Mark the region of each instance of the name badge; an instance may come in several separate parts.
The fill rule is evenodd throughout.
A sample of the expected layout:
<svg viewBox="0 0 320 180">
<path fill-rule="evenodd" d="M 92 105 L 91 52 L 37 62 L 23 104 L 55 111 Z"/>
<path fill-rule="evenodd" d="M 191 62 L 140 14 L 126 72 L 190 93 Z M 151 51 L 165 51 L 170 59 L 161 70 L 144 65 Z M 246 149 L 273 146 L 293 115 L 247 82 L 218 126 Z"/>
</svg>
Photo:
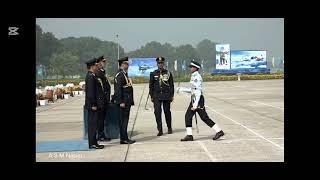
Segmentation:
<svg viewBox="0 0 320 180">
<path fill-rule="evenodd" d="M 156 78 L 159 76 L 154 76 Z"/>
</svg>

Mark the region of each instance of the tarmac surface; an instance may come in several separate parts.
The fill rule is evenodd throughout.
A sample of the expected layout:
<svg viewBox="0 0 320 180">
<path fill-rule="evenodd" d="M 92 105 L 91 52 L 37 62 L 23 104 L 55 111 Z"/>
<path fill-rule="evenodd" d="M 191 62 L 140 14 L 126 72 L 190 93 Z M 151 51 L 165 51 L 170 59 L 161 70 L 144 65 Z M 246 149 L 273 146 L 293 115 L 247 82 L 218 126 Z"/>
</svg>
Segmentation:
<svg viewBox="0 0 320 180">
<path fill-rule="evenodd" d="M 199 133 L 197 133 L 195 121 L 193 119 L 193 130 L 194 142 L 183 142 L 179 140 L 186 135 L 184 115 L 190 102 L 190 94 L 180 93 L 175 93 L 175 99 L 171 106 L 173 134 L 167 134 L 167 129 L 164 114 L 162 116 L 164 135 L 158 137 L 152 101 L 149 99 L 146 110 L 145 105 L 148 95 L 148 84 L 134 84 L 134 94 L 135 106 L 132 106 L 129 120 L 128 131 L 129 136 L 138 142 L 130 145 L 121 145 L 118 138 L 107 142 L 99 142 L 106 147 L 100 150 L 86 151 L 56 152 L 36 153 L 36 162 L 162 162 L 284 162 L 284 79 L 280 80 L 217 81 L 204 83 L 204 93 L 206 110 L 210 118 L 219 125 L 225 134 L 220 140 L 212 141 L 215 131 L 202 122 L 198 114 L 198 121 Z M 49 105 L 36 108 L 36 141 L 65 140 L 80 140 L 83 136 L 83 115 L 84 95 L 79 95 L 66 100 L 61 100 Z M 189 83 L 180 83 L 179 87 L 187 87 Z M 179 84 L 175 83 L 175 89 Z"/>
</svg>

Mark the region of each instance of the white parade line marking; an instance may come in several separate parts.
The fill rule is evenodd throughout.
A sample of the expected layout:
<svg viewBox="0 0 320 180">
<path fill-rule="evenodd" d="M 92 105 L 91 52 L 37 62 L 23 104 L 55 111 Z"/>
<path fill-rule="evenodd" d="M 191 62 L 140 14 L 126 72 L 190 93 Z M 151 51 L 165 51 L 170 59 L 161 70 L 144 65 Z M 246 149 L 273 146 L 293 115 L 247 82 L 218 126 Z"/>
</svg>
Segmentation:
<svg viewBox="0 0 320 180">
<path fill-rule="evenodd" d="M 279 107 L 268 104 L 263 103 L 261 102 L 250 100 L 247 101 L 253 102 L 264 105 L 276 108 L 283 110 L 285 109 L 280 107 Z"/>
<path fill-rule="evenodd" d="M 217 159 L 213 157 L 213 156 L 208 150 L 205 145 L 202 141 L 197 141 L 197 142 L 202 148 L 206 153 L 212 162 L 216 162 L 217 160 Z"/>
<path fill-rule="evenodd" d="M 275 146 L 279 147 L 281 150 L 285 149 L 281 146 L 266 138 L 256 132 L 252 130 L 246 126 L 232 119 L 231 118 L 224 115 L 220 113 L 208 106 L 205 107 L 209 108 L 212 111 L 226 118 L 243 127 L 257 136 L 261 138 L 274 145 Z"/>
</svg>

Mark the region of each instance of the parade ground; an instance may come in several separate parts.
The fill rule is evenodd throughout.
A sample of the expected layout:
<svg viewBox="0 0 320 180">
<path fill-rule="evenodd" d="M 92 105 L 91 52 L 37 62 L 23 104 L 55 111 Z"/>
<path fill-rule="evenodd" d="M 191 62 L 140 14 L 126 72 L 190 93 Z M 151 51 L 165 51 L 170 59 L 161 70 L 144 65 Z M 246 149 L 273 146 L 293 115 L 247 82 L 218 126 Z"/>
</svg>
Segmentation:
<svg viewBox="0 0 320 180">
<path fill-rule="evenodd" d="M 214 131 L 205 124 L 197 114 L 199 133 L 197 133 L 195 121 L 193 118 L 193 131 L 194 141 L 186 142 L 179 141 L 186 135 L 185 122 L 185 113 L 190 101 L 190 95 L 183 93 L 175 93 L 175 98 L 171 106 L 173 134 L 167 134 L 167 129 L 164 114 L 162 116 L 164 135 L 158 138 L 153 106 L 149 98 L 146 110 L 145 105 L 148 96 L 149 88 L 148 84 L 133 84 L 135 105 L 131 109 L 128 130 L 128 135 L 137 142 L 133 144 L 120 144 L 118 138 L 107 142 L 99 142 L 106 147 L 98 150 L 84 151 L 50 152 L 36 153 L 36 162 L 55 162 L 59 161 L 66 162 L 284 162 L 284 79 L 280 80 L 217 81 L 204 83 L 204 93 L 206 110 L 210 118 L 219 125 L 226 134 L 220 139 L 213 142 Z M 78 95 L 69 99 L 61 100 L 46 106 L 36 107 L 36 142 L 45 141 L 68 140 L 81 140 L 83 136 L 83 107 L 86 95 Z M 189 83 L 180 83 L 180 87 L 186 87 Z M 174 83 L 176 89 L 179 83 Z"/>
</svg>

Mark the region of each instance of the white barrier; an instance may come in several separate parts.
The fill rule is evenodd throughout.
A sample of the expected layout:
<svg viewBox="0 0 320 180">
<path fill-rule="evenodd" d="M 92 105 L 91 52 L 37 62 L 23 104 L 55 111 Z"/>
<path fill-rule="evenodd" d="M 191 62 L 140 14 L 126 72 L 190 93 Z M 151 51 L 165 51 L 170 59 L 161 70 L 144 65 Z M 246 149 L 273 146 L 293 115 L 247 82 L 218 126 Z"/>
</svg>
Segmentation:
<svg viewBox="0 0 320 180">
<path fill-rule="evenodd" d="M 40 104 L 40 106 L 44 106 L 48 104 L 48 100 L 39 100 Z"/>
<path fill-rule="evenodd" d="M 238 81 L 241 81 L 240 74 L 241 76 L 241 73 L 237 73 L 238 77 Z"/>
</svg>

